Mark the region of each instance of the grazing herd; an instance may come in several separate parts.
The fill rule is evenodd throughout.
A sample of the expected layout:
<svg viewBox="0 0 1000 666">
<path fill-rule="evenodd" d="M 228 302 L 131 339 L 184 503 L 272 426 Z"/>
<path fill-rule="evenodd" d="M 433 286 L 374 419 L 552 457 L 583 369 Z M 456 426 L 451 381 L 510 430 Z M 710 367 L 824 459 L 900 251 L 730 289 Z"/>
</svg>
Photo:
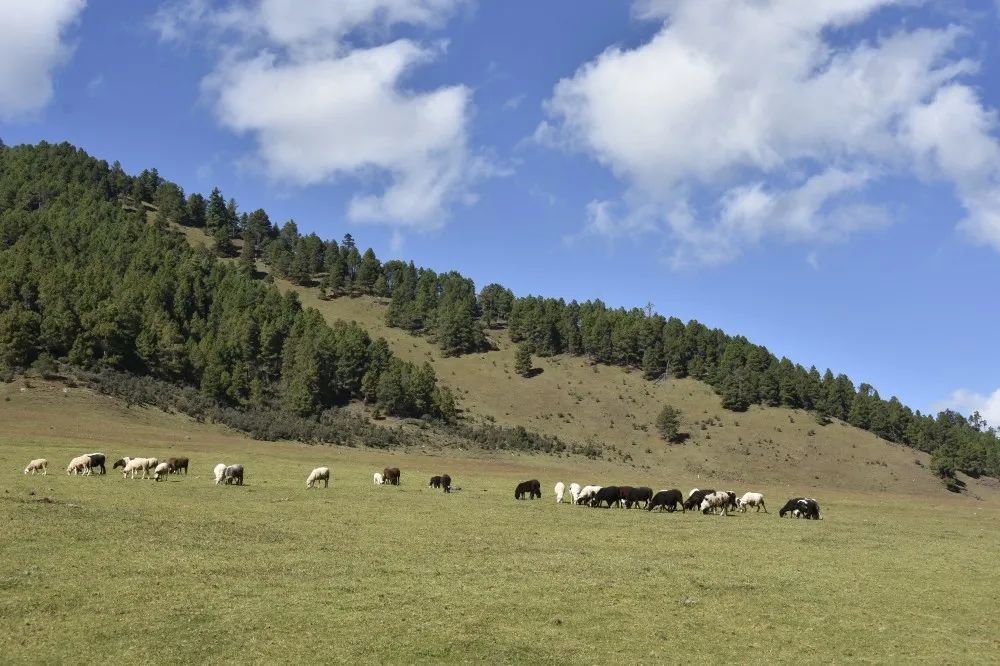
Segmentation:
<svg viewBox="0 0 1000 666">
<path fill-rule="evenodd" d="M 675 489 L 655 491 L 648 487 L 580 485 L 574 482 L 568 486 L 571 504 L 595 507 L 616 507 L 629 509 L 637 506 L 651 512 L 655 509 L 672 513 L 680 508 L 682 512 L 700 511 L 704 514 L 716 514 L 726 517 L 732 511 L 746 512 L 749 507 L 768 513 L 763 494 L 758 492 L 746 492 L 739 498 L 734 491 L 694 488 L 685 500 L 680 490 Z M 821 519 L 818 502 L 811 498 L 794 498 L 789 500 L 779 513 L 780 518 L 788 513 L 797 518 Z M 527 494 L 530 499 L 541 496 L 538 480 L 520 482 L 515 489 L 515 499 L 521 499 Z M 555 503 L 563 503 L 567 485 L 560 481 L 554 485 Z"/>
<path fill-rule="evenodd" d="M 686 499 L 678 489 L 653 491 L 651 487 L 581 485 L 573 482 L 567 486 L 571 504 L 595 507 L 641 508 L 650 511 L 700 511 L 704 514 L 729 515 L 730 511 L 746 512 L 750 507 L 768 513 L 763 493 L 747 492 L 738 498 L 734 491 L 692 488 Z M 122 470 L 123 478 L 163 480 L 172 474 L 188 473 L 189 458 L 177 457 L 161 461 L 153 457 L 124 457 L 115 461 L 111 468 Z M 96 452 L 73 457 L 66 469 L 67 475 L 106 474 L 106 455 Z M 822 519 L 818 502 L 814 498 L 797 497 L 788 500 L 778 513 L 779 517 L 790 517 L 818 520 Z M 229 465 L 220 462 L 212 469 L 215 485 L 244 485 L 244 472 L 243 464 Z M 514 493 L 515 500 L 542 498 L 541 485 L 537 478 L 517 483 Z M 401 470 L 395 467 L 388 467 L 372 475 L 375 485 L 401 485 Z M 322 482 L 325 488 L 330 487 L 331 469 L 323 466 L 312 470 L 305 481 L 307 489 L 315 488 Z M 431 477 L 428 486 L 448 493 L 461 488 L 453 488 L 451 475 L 444 474 Z M 47 474 L 48 459 L 38 458 L 29 461 L 22 474 Z M 553 486 L 556 503 L 562 503 L 566 495 L 567 485 L 560 481 Z"/>
</svg>

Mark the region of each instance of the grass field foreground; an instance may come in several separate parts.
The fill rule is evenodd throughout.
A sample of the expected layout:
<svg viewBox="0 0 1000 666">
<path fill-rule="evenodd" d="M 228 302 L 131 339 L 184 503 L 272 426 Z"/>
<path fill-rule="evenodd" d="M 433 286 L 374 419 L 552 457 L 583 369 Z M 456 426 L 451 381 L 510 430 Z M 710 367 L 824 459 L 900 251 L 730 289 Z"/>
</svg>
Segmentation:
<svg viewBox="0 0 1000 666">
<path fill-rule="evenodd" d="M 510 662 L 556 663 L 721 661 L 993 661 L 1000 652 L 1000 633 L 989 611 L 1000 607 L 1000 506 L 995 502 L 935 496 L 926 499 L 833 491 L 819 494 L 824 521 L 779 520 L 780 490 L 764 487 L 772 513 L 717 517 L 558 506 L 551 499 L 555 480 L 604 483 L 654 483 L 630 470 L 584 460 L 526 456 L 483 459 L 249 441 L 225 430 L 149 410 L 127 410 L 95 396 L 88 411 L 61 409 L 56 398 L 42 396 L 30 404 L 0 403 L 0 659 L 6 663 L 108 661 L 119 663 L 257 661 Z M 68 477 L 61 471 L 70 457 L 94 449 L 110 454 L 189 455 L 192 474 L 161 483 L 106 477 Z M 246 464 L 247 486 L 215 487 L 210 476 L 215 462 Z M 511 496 L 514 482 L 534 476 L 543 481 L 544 500 L 516 502 Z M 403 468 L 402 486 L 374 487 L 371 473 L 390 463 Z M 306 491 L 307 471 L 322 463 L 333 467 L 331 488 Z M 449 496 L 426 487 L 427 476 L 447 471 L 462 490 Z M 53 464 L 46 477 L 21 475 L 25 463 L 42 454 Z M 662 485 L 687 490 L 695 480 L 660 470 Z"/>
</svg>

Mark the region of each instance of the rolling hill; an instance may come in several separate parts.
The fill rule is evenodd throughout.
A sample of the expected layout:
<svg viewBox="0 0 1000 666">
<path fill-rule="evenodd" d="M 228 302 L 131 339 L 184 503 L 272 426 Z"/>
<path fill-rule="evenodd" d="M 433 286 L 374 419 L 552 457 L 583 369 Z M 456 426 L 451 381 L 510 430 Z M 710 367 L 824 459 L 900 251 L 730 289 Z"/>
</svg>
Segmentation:
<svg viewBox="0 0 1000 666">
<path fill-rule="evenodd" d="M 177 186 L 148 171 L 133 177 L 66 144 L 2 148 L 7 167 L 0 185 L 1 255 L 8 267 L 0 276 L 0 303 L 8 303 L 0 323 L 0 368 L 52 367 L 55 363 L 133 374 L 198 393 L 209 400 L 273 418 L 321 419 L 340 408 L 375 417 L 390 415 L 390 427 L 409 417 L 427 417 L 440 423 L 493 424 L 520 428 L 603 451 L 605 458 L 660 477 L 665 473 L 711 485 L 767 484 L 798 492 L 818 488 L 913 494 L 945 493 L 925 454 L 839 420 L 817 418 L 817 412 L 765 405 L 755 385 L 749 396 L 735 395 L 746 411 L 731 411 L 726 381 L 737 389 L 760 355 L 774 369 L 778 360 L 741 338 L 700 327 L 691 343 L 709 345 L 687 354 L 691 364 L 711 366 L 713 383 L 664 372 L 652 383 L 638 371 L 634 344 L 628 360 L 612 364 L 617 350 L 535 357 L 530 379 L 515 373 L 515 347 L 507 331 L 485 328 L 491 344 L 482 345 L 482 329 L 446 348 L 442 333 L 422 324 L 411 328 L 435 333 L 436 339 L 388 326 L 390 310 L 406 279 L 412 287 L 403 319 L 458 323 L 451 333 L 477 329 L 474 284 L 455 273 L 418 272 L 400 262 L 382 264 L 368 251 L 363 259 L 351 241 L 360 283 L 367 263 L 370 284 L 393 281 L 369 292 L 393 294 L 393 300 L 367 295 L 321 297 L 334 289 L 306 286 L 320 265 L 343 266 L 343 253 L 332 243 L 272 225 L 262 210 L 238 218 L 234 201 L 227 205 L 217 189 L 201 203 L 201 215 L 220 219 L 211 238 L 196 226 L 176 224 L 190 205 Z M 996 466 L 995 440 L 961 420 L 942 424 L 909 414 L 909 424 L 936 429 L 933 444 L 983 469 Z M 681 410 L 683 442 L 667 444 L 652 429 L 657 413 L 666 403 Z M 232 237 L 238 224 L 260 247 L 236 259 L 217 259 L 210 250 L 221 242 L 235 246 L 235 255 L 249 246 Z M 861 388 L 853 403 L 885 410 L 899 406 Z M 993 479 L 958 478 L 974 496 L 995 486 Z M 641 314 L 622 313 L 618 323 L 645 324 Z M 809 374 L 789 364 L 791 382 L 806 380 Z M 462 447 L 453 430 L 438 444 Z M 809 399 L 810 386 L 787 384 Z M 989 439 L 987 457 L 976 460 Z M 841 399 L 838 414 L 848 414 Z"/>
<path fill-rule="evenodd" d="M 595 364 L 574 356 L 533 357 L 536 374 L 528 379 L 514 373 L 515 347 L 503 329 L 489 330 L 492 351 L 445 357 L 431 340 L 386 325 L 387 299 L 364 295 L 322 299 L 318 290 L 275 277 L 274 282 L 283 292 L 294 291 L 305 306 L 319 310 L 328 321 L 356 321 L 374 337 L 384 337 L 395 355 L 415 363 L 429 362 L 442 382 L 454 389 L 466 419 L 517 426 L 572 442 L 590 442 L 616 450 L 624 463 L 655 474 L 675 474 L 711 485 L 761 484 L 783 488 L 790 492 L 830 488 L 921 495 L 948 494 L 940 480 L 929 471 L 930 455 L 883 439 L 836 419 L 822 427 L 813 415 L 803 410 L 753 405 L 743 414 L 723 410 L 720 397 L 704 382 L 690 378 L 647 381 L 636 371 Z M 682 444 L 664 443 L 652 425 L 663 404 L 673 405 L 682 412 L 682 432 L 689 436 Z M 995 479 L 960 476 L 971 496 L 994 493 L 1000 488 Z M 174 225 L 191 244 L 211 246 L 212 241 L 202 230 Z M 268 274 L 268 266 L 258 261 L 258 272 Z"/>
</svg>

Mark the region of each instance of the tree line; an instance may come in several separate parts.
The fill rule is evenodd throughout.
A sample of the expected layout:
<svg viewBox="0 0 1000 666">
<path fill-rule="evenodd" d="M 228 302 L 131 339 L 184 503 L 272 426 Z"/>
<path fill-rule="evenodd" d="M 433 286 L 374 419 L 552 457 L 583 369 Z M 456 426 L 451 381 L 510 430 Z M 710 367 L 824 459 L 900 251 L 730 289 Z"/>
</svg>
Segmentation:
<svg viewBox="0 0 1000 666">
<path fill-rule="evenodd" d="M 274 231 L 258 214 L 239 215 L 234 201 L 225 202 L 216 189 L 202 206 L 195 194 L 185 199 L 180 189 L 150 169 L 134 177 L 67 144 L 0 147 L 0 369 L 19 369 L 63 363 L 94 370 L 106 368 L 194 387 L 215 401 L 244 409 L 279 409 L 301 416 L 314 416 L 333 406 L 359 398 L 392 415 L 453 420 L 457 411 L 452 391 L 440 385 L 430 364 L 418 366 L 394 357 L 384 339 L 373 339 L 354 322 L 327 324 L 316 310 L 303 308 L 293 292 L 282 295 L 276 287 L 253 278 L 240 263 L 220 262 L 210 250 L 191 248 L 180 234 L 165 229 L 165 214 L 204 225 L 230 238 L 238 232 L 263 247 Z M 152 200 L 159 206 L 155 225 L 148 223 L 142 202 Z"/>
</svg>

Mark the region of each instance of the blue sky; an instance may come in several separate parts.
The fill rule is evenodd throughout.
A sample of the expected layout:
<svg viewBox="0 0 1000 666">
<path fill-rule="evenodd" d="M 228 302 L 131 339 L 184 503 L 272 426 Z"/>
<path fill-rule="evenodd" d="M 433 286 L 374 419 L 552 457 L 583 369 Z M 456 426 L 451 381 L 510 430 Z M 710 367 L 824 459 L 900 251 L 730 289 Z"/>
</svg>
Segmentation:
<svg viewBox="0 0 1000 666">
<path fill-rule="evenodd" d="M 338 238 L 348 231 L 383 258 L 402 257 L 439 270 L 458 269 L 482 286 L 496 280 L 520 294 L 535 293 L 632 307 L 652 302 L 660 312 L 742 334 L 798 362 L 845 373 L 921 410 L 950 406 L 1000 422 L 1000 358 L 995 349 L 1000 312 L 994 287 L 1000 283 L 1000 75 L 1000 7 L 991 0 L 941 3 L 882 0 L 761 0 L 743 3 L 702 0 L 487 2 L 483 0 L 353 0 L 344 3 L 271 0 L 112 3 L 80 0 L 16 0 L 0 5 L 0 137 L 6 143 L 67 140 L 134 172 L 152 166 L 190 192 L 220 187 L 245 209 L 265 208 L 273 220 L 295 219 L 300 229 Z"/>
</svg>

